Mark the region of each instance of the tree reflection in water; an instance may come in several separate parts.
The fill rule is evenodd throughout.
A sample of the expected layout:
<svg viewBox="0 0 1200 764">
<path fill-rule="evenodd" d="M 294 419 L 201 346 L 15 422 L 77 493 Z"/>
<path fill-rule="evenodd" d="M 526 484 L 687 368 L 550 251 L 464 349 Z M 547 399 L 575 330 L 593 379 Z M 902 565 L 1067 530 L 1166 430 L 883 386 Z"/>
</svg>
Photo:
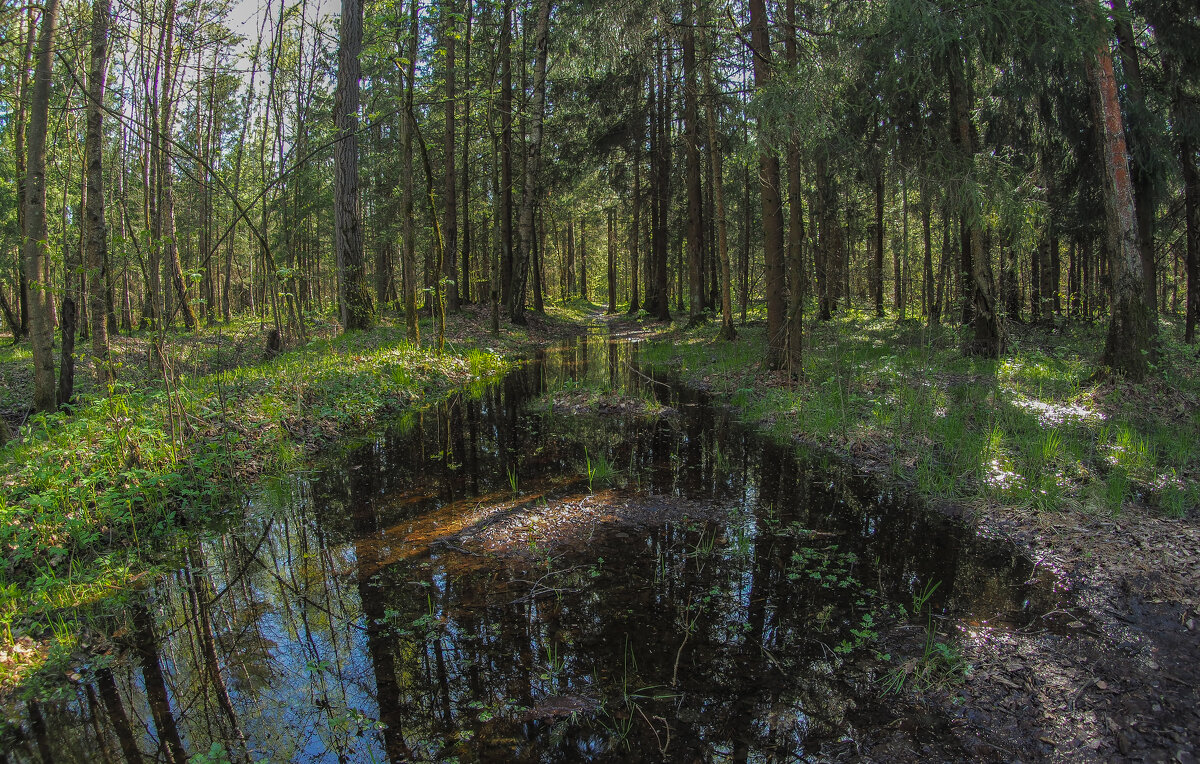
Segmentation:
<svg viewBox="0 0 1200 764">
<path fill-rule="evenodd" d="M 792 449 L 748 432 L 698 396 L 638 371 L 636 346 L 595 336 L 576 340 L 490 385 L 407 417 L 382 435 L 346 448 L 315 470 L 275 482 L 252 501 L 245 523 L 184 551 L 178 572 L 157 584 L 128 614 L 129 659 L 98 665 L 69 702 L 31 706 L 9 753 L 15 761 L 183 760 L 219 745 L 232 761 L 589 760 L 606 753 L 627 760 L 782 760 L 837 748 L 881 723 L 876 649 L 882 630 L 927 582 L 941 582 L 932 606 L 947 615 L 978 620 L 1020 612 L 1030 598 L 1052 598 L 1049 586 L 1027 583 L 1033 568 L 1001 544 L 973 538 L 948 521 L 884 495 L 820 456 L 801 461 Z M 544 404 L 546 394 L 566 390 L 652 399 L 670 408 L 654 415 L 563 414 Z M 586 451 L 615 465 L 620 485 L 592 493 L 579 473 Z"/>
</svg>

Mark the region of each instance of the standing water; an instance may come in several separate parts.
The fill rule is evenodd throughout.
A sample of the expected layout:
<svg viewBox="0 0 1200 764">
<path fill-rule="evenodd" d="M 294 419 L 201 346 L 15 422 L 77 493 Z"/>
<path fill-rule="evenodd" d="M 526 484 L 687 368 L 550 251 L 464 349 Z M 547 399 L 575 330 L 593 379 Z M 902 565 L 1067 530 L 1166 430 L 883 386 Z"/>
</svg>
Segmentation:
<svg viewBox="0 0 1200 764">
<path fill-rule="evenodd" d="M 406 417 L 373 439 L 348 446 L 313 469 L 267 486 L 249 505 L 247 522 L 183 551 L 181 567 L 132 606 L 113 637 L 125 648 L 119 657 L 93 661 L 65 702 L 33 704 L 3 742 L 15 761 L 268 761 L 272 762 L 497 761 L 799 761 L 853 756 L 861 740 L 890 724 L 886 692 L 920 680 L 951 683 L 966 670 L 955 645 L 986 629 L 1031 621 L 1053 601 L 1052 585 L 1031 580 L 1034 567 L 1000 542 L 980 539 L 955 523 L 875 489 L 827 457 L 797 458 L 796 450 L 751 432 L 697 393 L 638 369 L 638 345 L 593 335 L 568 342 L 502 379 Z M 949 750 L 934 723 L 923 734 Z"/>
</svg>

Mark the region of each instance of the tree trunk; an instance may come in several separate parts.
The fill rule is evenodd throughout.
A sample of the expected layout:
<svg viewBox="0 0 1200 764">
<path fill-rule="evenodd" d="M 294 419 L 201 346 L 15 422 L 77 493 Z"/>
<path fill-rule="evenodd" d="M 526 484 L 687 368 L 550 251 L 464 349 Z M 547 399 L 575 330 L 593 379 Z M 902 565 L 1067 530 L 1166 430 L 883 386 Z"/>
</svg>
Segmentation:
<svg viewBox="0 0 1200 764">
<path fill-rule="evenodd" d="M 573 216 L 568 215 L 566 230 L 566 264 L 565 268 L 566 272 L 566 285 L 564 299 L 569 300 L 575 293 L 575 246 L 574 223 Z"/>
<path fill-rule="evenodd" d="M 657 81 L 655 107 L 652 113 L 654 124 L 652 147 L 654 159 L 654 178 L 652 190 L 653 215 L 652 220 L 653 299 L 654 306 L 651 311 L 659 321 L 670 321 L 669 223 L 671 168 L 670 128 L 671 100 L 671 72 L 673 65 L 671 53 L 660 44 L 656 62 L 656 77 Z"/>
<path fill-rule="evenodd" d="M 29 335 L 30 327 L 29 311 L 30 307 L 29 283 L 23 264 L 24 238 L 26 228 L 28 168 L 26 139 L 28 114 L 27 105 L 30 85 L 29 72 L 32 66 L 38 27 L 34 22 L 34 6 L 29 6 L 26 15 L 26 36 L 16 96 L 17 110 L 14 126 L 14 162 L 17 176 L 16 180 L 17 224 L 22 243 L 18 256 L 17 269 L 18 273 L 16 295 L 19 330 L 14 330 L 14 342 Z"/>
<path fill-rule="evenodd" d="M 23 270 L 29 289 L 29 332 L 34 365 L 34 389 L 33 402 L 36 411 L 51 412 L 55 406 L 54 358 L 52 353 L 53 331 L 50 308 L 51 295 L 48 274 L 45 268 L 48 235 L 46 217 L 46 146 L 54 37 L 58 11 L 58 0 L 46 0 L 38 39 L 33 89 L 30 104 L 30 119 L 27 132 L 27 177 L 25 185 L 25 226 L 23 246 Z"/>
<path fill-rule="evenodd" d="M 840 220 L 838 190 L 835 179 L 828 166 L 828 160 L 823 151 L 817 156 L 816 171 L 820 256 L 817 262 L 817 279 L 820 303 L 819 308 L 819 320 L 828 321 L 837 310 L 837 293 L 845 244 Z"/>
<path fill-rule="evenodd" d="M 455 44 L 454 13 L 447 4 L 440 7 L 443 17 L 443 41 L 445 53 L 445 79 L 446 97 L 445 106 L 444 159 L 445 165 L 444 188 L 444 218 L 443 227 L 445 254 L 441 276 L 445 281 L 445 292 L 448 310 L 456 313 L 459 309 L 459 293 L 457 281 L 458 224 L 457 217 L 457 186 L 455 170 Z"/>
<path fill-rule="evenodd" d="M 1187 137 L 1183 135 L 1179 142 L 1184 185 L 1186 230 L 1186 274 L 1185 341 L 1190 344 L 1196 342 L 1196 328 L 1200 318 L 1200 172 L 1198 172 L 1193 145 Z"/>
<path fill-rule="evenodd" d="M 630 301 L 628 311 L 629 315 L 635 315 L 640 311 L 641 307 L 639 300 L 639 261 L 641 234 L 640 223 L 641 197 L 641 139 L 635 145 L 633 161 L 634 169 L 634 181 L 632 199 L 632 215 L 630 239 Z"/>
<path fill-rule="evenodd" d="M 1132 179 L 1139 252 L 1142 264 L 1146 304 L 1153 313 L 1156 309 L 1156 266 L 1154 250 L 1155 202 L 1155 180 L 1152 172 L 1140 159 L 1146 152 L 1141 147 L 1151 143 L 1153 137 L 1148 130 L 1143 115 L 1150 113 L 1147 105 L 1137 46 L 1134 40 L 1130 13 L 1126 0 L 1111 0 L 1124 83 L 1124 92 L 1127 100 L 1125 134 L 1128 161 Z"/>
<path fill-rule="evenodd" d="M 1196 342 L 1196 330 L 1200 317 L 1200 172 L 1197 167 L 1196 156 L 1196 146 L 1185 128 L 1188 123 L 1188 102 L 1179 78 L 1178 65 L 1175 56 L 1164 52 L 1164 67 L 1168 79 L 1174 81 L 1171 110 L 1173 130 L 1177 141 L 1184 192 L 1185 244 L 1185 342 L 1192 344 Z"/>
<path fill-rule="evenodd" d="M 72 181 L 73 162 L 68 168 L 65 179 L 62 209 L 65 216 L 62 225 L 63 235 L 63 284 L 60 317 L 60 354 L 59 377 L 56 401 L 60 408 L 74 401 L 75 346 L 81 319 L 80 310 L 82 265 L 83 227 L 79 227 L 80 235 L 79 248 L 70 245 L 65 234 L 67 229 L 66 214 L 69 208 L 66 196 Z M 86 187 L 85 178 L 81 177 L 80 192 L 83 196 L 79 212 L 86 206 Z M 83 88 L 86 94 L 86 82 Z"/>
<path fill-rule="evenodd" d="M 374 309 L 366 278 L 359 195 L 358 146 L 357 140 L 361 43 L 363 28 L 362 0 L 342 0 L 341 11 L 338 79 L 334 107 L 335 125 L 338 135 L 335 147 L 334 201 L 335 239 L 341 317 L 344 331 L 368 329 L 374 324 Z"/>
<path fill-rule="evenodd" d="M 934 279 L 933 274 L 932 255 L 931 202 L 928 195 L 928 188 L 923 182 L 920 189 L 923 255 L 922 272 L 922 311 L 932 325 Z"/>
<path fill-rule="evenodd" d="M 586 302 L 590 301 L 587 279 L 587 262 L 586 257 L 587 253 L 586 244 L 586 218 L 581 218 L 579 226 L 579 245 L 578 250 L 579 280 L 579 290 L 581 298 Z"/>
<path fill-rule="evenodd" d="M 717 137 L 716 91 L 711 72 L 707 67 L 704 71 L 706 96 L 705 103 L 709 148 L 713 171 L 713 193 L 716 216 L 718 256 L 720 272 L 721 328 L 717 337 L 730 342 L 736 338 L 736 330 L 733 324 L 730 265 L 729 260 L 726 209 L 723 185 L 723 156 Z"/>
<path fill-rule="evenodd" d="M 1004 340 L 999 318 L 995 310 L 995 292 L 990 263 L 984 250 L 982 226 L 977 210 L 963 214 L 962 234 L 965 295 L 973 291 L 974 297 L 970 311 L 964 310 L 964 318 L 969 312 L 973 326 L 973 337 L 966 349 L 968 353 L 996 359 L 1003 350 Z M 970 119 L 969 95 L 965 79 L 963 62 L 958 52 L 951 52 L 949 94 L 951 118 L 951 140 L 961 153 L 961 162 L 968 164 L 976 153 L 974 129 Z"/>
<path fill-rule="evenodd" d="M 535 61 L 533 91 L 530 105 L 528 145 L 526 149 L 525 179 L 520 222 L 520 249 L 513 265 L 512 289 L 509 304 L 509 316 L 512 323 L 525 324 L 525 287 L 530 265 L 530 255 L 534 234 L 533 217 L 535 198 L 537 193 L 545 98 L 545 89 L 548 43 L 548 32 L 551 0 L 539 0 L 537 28 L 534 47 Z"/>
<path fill-rule="evenodd" d="M 759 157 L 760 177 L 760 192 L 763 215 L 765 279 L 768 345 L 766 363 L 769 368 L 778 369 L 785 363 L 784 246 L 782 205 L 780 195 L 780 172 L 778 156 L 764 151 Z M 756 88 L 763 89 L 768 83 L 771 72 L 771 54 L 766 6 L 764 0 L 749 0 L 754 79 Z"/>
<path fill-rule="evenodd" d="M 176 0 L 168 0 L 167 13 L 165 22 L 166 38 L 163 55 L 162 90 L 159 115 L 158 136 L 158 186 L 161 196 L 156 224 L 158 237 L 187 331 L 196 329 L 196 318 L 189 301 L 176 238 L 174 176 L 171 165 L 171 140 L 174 111 L 173 107 L 175 74 L 174 33 L 176 14 Z M 160 320 L 169 322 L 171 315 L 164 315 Z"/>
<path fill-rule="evenodd" d="M 544 314 L 544 277 L 542 265 L 544 259 L 545 235 L 545 221 L 540 201 L 535 208 L 535 245 L 533 249 L 533 259 L 531 264 L 533 308 L 538 314 Z"/>
<path fill-rule="evenodd" d="M 698 92 L 696 72 L 695 39 L 692 0 L 683 0 L 682 56 L 684 76 L 683 110 L 687 208 L 687 244 L 689 311 L 689 324 L 695 324 L 703 319 L 703 266 L 702 259 L 703 245 L 702 198 L 697 106 Z"/>
<path fill-rule="evenodd" d="M 464 78 L 463 91 L 463 124 L 461 173 L 462 177 L 462 227 L 461 276 L 459 294 L 460 300 L 468 303 L 472 301 L 471 278 L 471 248 L 472 244 L 469 191 L 470 187 L 470 171 L 469 160 L 471 116 L 470 94 L 471 90 L 470 72 L 471 68 L 471 40 L 473 24 L 473 0 L 466 0 L 466 24 L 463 74 Z"/>
<path fill-rule="evenodd" d="M 879 157 L 879 164 L 875 176 L 875 218 L 873 227 L 874 239 L 873 287 L 875 300 L 875 310 L 877 318 L 885 316 L 883 292 L 884 232 L 883 220 L 885 200 L 885 182 L 884 157 Z"/>
<path fill-rule="evenodd" d="M 116 376 L 110 363 L 105 296 L 108 262 L 104 202 L 102 109 L 105 86 L 110 0 L 94 0 L 92 13 L 91 64 L 89 79 L 85 149 L 87 167 L 86 208 L 84 220 L 87 245 L 86 269 L 88 273 L 93 363 L 98 387 L 102 393 Z"/>
<path fill-rule="evenodd" d="M 511 64 L 513 0 L 504 0 L 500 39 L 501 75 L 499 106 L 501 125 L 500 157 L 501 161 L 500 218 L 499 234 L 501 243 L 500 260 L 500 271 L 501 299 L 507 308 L 511 301 L 514 255 L 512 172 L 512 88 Z"/>
<path fill-rule="evenodd" d="M 607 314 L 616 314 L 616 285 L 617 280 L 616 261 L 616 230 L 615 209 L 609 209 L 607 215 L 608 228 L 607 233 L 607 281 L 608 303 Z"/>
<path fill-rule="evenodd" d="M 417 311 L 416 293 L 417 289 L 414 230 L 414 210 L 413 135 L 414 128 L 413 115 L 416 61 L 418 53 L 419 27 L 419 0 L 410 0 L 409 37 L 407 43 L 406 83 L 404 96 L 406 105 L 401 124 L 401 148 L 404 177 L 401 206 L 402 232 L 403 240 L 402 269 L 406 326 L 408 339 L 415 344 L 421 343 Z"/>
<path fill-rule="evenodd" d="M 787 253 L 787 267 L 789 300 L 787 326 L 787 365 L 793 378 L 802 377 L 803 355 L 804 302 L 806 298 L 804 244 L 805 240 L 804 217 L 802 198 L 801 156 L 798 136 L 793 136 L 789 143 L 787 160 L 788 172 L 788 197 L 789 211 Z M 785 53 L 789 67 L 794 70 L 798 67 L 798 46 L 795 17 L 795 0 L 788 0 L 786 7 L 787 19 L 785 42 Z"/>
<path fill-rule="evenodd" d="M 1111 316 L 1102 363 L 1117 372 L 1139 380 L 1144 378 L 1156 354 L 1157 329 L 1152 308 L 1147 302 L 1143 266 L 1139 247 L 1137 220 L 1121 111 L 1117 93 L 1117 86 L 1107 39 L 1098 35 L 1094 54 L 1084 54 L 1091 95 L 1091 104 L 1102 156 L 1103 193 L 1106 223 L 1106 244 L 1112 289 Z M 1079 0 L 1084 19 L 1099 20 L 1099 7 L 1093 0 Z"/>
</svg>

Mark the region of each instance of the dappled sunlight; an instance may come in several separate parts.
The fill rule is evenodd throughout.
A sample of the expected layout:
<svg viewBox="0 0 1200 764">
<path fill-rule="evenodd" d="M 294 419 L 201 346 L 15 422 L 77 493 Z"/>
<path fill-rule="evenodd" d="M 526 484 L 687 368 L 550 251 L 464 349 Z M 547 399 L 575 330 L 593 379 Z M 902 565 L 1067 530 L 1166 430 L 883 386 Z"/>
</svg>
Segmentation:
<svg viewBox="0 0 1200 764">
<path fill-rule="evenodd" d="M 1015 393 L 1008 401 L 1011 405 L 1035 415 L 1043 427 L 1055 427 L 1066 424 L 1074 423 L 1097 424 L 1105 421 L 1106 417 L 1103 413 L 1093 408 L 1080 403 L 1054 403 L 1036 399 L 1027 398 Z"/>
</svg>

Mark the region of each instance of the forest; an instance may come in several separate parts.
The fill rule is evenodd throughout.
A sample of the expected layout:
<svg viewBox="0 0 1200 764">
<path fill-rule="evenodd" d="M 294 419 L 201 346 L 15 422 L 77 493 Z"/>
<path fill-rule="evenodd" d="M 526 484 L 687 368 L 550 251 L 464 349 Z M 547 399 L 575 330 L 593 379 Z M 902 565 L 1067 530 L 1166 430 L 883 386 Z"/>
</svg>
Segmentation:
<svg viewBox="0 0 1200 764">
<path fill-rule="evenodd" d="M 38 0 L 0 13 L 0 761 L 657 761 L 1194 760 L 1200 753 L 1200 359 L 1200 13 L 1192 0 L 343 0 Z"/>
</svg>

